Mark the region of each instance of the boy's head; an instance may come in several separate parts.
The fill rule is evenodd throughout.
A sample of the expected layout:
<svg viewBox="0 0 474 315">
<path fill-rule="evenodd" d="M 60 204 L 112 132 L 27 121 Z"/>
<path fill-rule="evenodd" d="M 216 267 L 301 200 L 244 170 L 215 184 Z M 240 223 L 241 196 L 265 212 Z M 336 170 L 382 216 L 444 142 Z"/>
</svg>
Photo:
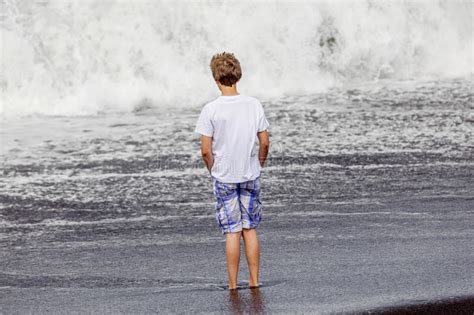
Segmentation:
<svg viewBox="0 0 474 315">
<path fill-rule="evenodd" d="M 239 61 L 235 57 L 233 53 L 222 52 L 214 55 L 211 60 L 210 65 L 213 77 L 215 81 L 223 85 L 228 86 L 232 86 L 239 81 L 242 75 L 241 69 Z"/>
</svg>

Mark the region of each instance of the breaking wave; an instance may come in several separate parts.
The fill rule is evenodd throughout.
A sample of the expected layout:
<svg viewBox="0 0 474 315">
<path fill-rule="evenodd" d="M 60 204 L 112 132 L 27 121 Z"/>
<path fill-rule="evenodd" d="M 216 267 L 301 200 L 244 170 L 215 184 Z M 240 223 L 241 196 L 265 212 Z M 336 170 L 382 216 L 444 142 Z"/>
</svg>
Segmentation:
<svg viewBox="0 0 474 315">
<path fill-rule="evenodd" d="M 219 94 L 210 73 L 209 62 L 214 52 L 233 51 L 242 63 L 243 75 L 238 90 L 265 99 L 291 94 L 315 93 L 346 82 L 386 79 L 413 79 L 469 76 L 474 72 L 472 58 L 473 46 L 472 1 L 403 1 L 381 2 L 377 1 L 291 2 L 265 1 L 252 2 L 126 1 L 17 1 L 7 0 L 3 2 L 0 27 L 2 46 L 0 85 L 2 101 L 0 113 L 3 117 L 37 114 L 48 115 L 94 115 L 111 112 L 140 112 L 172 106 L 194 107 Z"/>
</svg>

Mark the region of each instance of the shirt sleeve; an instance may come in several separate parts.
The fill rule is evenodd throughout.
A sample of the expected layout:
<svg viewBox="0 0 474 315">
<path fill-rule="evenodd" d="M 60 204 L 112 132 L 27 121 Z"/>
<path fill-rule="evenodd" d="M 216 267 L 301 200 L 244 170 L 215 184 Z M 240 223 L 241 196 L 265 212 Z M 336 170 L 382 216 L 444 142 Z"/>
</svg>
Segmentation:
<svg viewBox="0 0 474 315">
<path fill-rule="evenodd" d="M 194 132 L 205 136 L 212 137 L 214 130 L 212 123 L 209 116 L 207 107 L 205 105 L 202 110 L 198 119 Z"/>
<path fill-rule="evenodd" d="M 262 104 L 259 101 L 259 116 L 257 130 L 259 132 L 264 131 L 269 128 L 269 124 L 266 118 Z"/>
</svg>

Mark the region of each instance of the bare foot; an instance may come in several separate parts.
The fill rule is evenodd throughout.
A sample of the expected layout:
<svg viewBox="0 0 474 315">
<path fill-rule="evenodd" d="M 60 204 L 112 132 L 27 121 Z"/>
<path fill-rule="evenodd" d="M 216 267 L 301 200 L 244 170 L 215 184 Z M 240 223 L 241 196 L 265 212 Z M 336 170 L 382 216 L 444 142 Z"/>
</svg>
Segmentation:
<svg viewBox="0 0 474 315">
<path fill-rule="evenodd" d="M 258 282 L 257 284 L 249 284 L 249 288 L 258 288 L 259 286 Z"/>
</svg>

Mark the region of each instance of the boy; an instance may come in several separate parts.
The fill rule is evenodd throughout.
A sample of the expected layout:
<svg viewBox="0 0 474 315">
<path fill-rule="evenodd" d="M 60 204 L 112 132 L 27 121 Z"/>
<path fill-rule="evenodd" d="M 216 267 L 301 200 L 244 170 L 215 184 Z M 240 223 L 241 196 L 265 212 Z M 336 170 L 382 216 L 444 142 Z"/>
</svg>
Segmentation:
<svg viewBox="0 0 474 315">
<path fill-rule="evenodd" d="M 269 145 L 268 124 L 262 105 L 256 98 L 238 93 L 236 86 L 242 75 L 239 61 L 230 53 L 223 52 L 213 56 L 210 65 L 213 77 L 221 92 L 220 96 L 205 105 L 202 110 L 196 125 L 195 132 L 201 134 L 201 149 L 202 157 L 211 176 L 216 199 L 215 216 L 222 233 L 226 235 L 226 257 L 228 273 L 229 289 L 237 289 L 237 276 L 240 257 L 240 237 L 244 239 L 246 256 L 250 274 L 249 287 L 259 287 L 258 279 L 260 250 L 256 230 L 261 220 L 260 183 L 260 172 L 268 155 Z"/>
</svg>

